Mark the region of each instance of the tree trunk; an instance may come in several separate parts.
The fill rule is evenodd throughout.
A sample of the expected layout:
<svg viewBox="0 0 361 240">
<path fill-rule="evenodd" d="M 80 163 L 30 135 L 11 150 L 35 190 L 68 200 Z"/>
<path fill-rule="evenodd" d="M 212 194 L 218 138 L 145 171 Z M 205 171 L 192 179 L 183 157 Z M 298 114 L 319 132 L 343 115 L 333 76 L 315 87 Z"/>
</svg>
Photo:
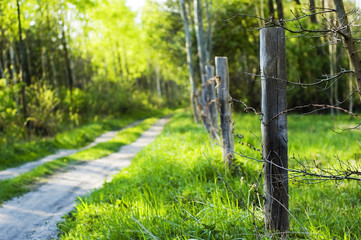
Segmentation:
<svg viewBox="0 0 361 240">
<path fill-rule="evenodd" d="M 278 19 L 281 25 L 284 25 L 284 14 L 282 0 L 276 0 L 277 9 L 278 15 Z"/>
<path fill-rule="evenodd" d="M 187 13 L 184 0 L 180 0 L 180 7 L 181 17 L 182 17 L 185 30 L 186 43 L 187 61 L 188 68 L 189 72 L 190 92 L 190 101 L 193 111 L 194 119 L 197 123 L 199 120 L 199 116 L 196 108 L 195 97 L 196 83 L 195 85 L 194 73 L 192 55 L 191 37 L 190 35 L 188 22 Z"/>
<path fill-rule="evenodd" d="M 351 75 L 348 76 L 349 86 L 349 94 L 351 94 L 350 98 L 349 99 L 349 111 L 352 112 L 353 112 L 353 79 Z M 352 69 L 352 65 L 350 61 L 349 66 L 350 64 L 350 69 Z"/>
<path fill-rule="evenodd" d="M 52 48 L 51 39 L 51 35 L 50 16 L 49 6 L 48 2 L 46 6 L 47 16 L 47 47 L 49 50 L 49 56 L 50 64 L 52 71 L 52 77 L 54 88 L 57 94 L 59 95 L 59 86 L 57 76 L 57 72 L 54 61 L 54 54 L 53 56 L 54 49 Z"/>
<path fill-rule="evenodd" d="M 310 10 L 312 14 L 316 13 L 315 0 L 309 0 L 309 2 Z M 311 17 L 310 18 L 312 23 L 317 24 L 317 19 L 316 15 L 311 15 Z"/>
<path fill-rule="evenodd" d="M 42 79 L 43 81 L 48 80 L 49 80 L 47 76 L 47 54 L 46 47 L 44 41 L 45 24 L 43 22 L 39 23 L 41 24 L 39 34 L 40 41 L 41 55 L 41 61 Z M 43 4 L 41 0 L 38 0 L 39 9 L 38 14 L 40 15 L 39 18 L 44 19 L 44 12 L 42 8 Z"/>
<path fill-rule="evenodd" d="M 205 75 L 205 52 L 203 38 L 203 29 L 202 10 L 200 0 L 194 0 L 194 11 L 195 23 L 195 27 L 197 42 L 197 47 L 199 58 L 199 63 L 201 75 L 201 81 Z"/>
<path fill-rule="evenodd" d="M 257 18 L 258 24 L 261 29 L 263 26 L 263 18 L 264 20 L 263 11 L 263 0 L 260 0 L 260 5 L 256 4 L 254 5 L 255 7 L 256 13 L 258 17 L 259 15 L 259 18 Z"/>
<path fill-rule="evenodd" d="M 5 43 L 4 31 L 1 25 L 0 28 L 2 34 L 0 44 L 0 49 L 2 49 L 1 53 L 0 54 L 3 54 L 0 57 L 0 69 L 1 78 L 6 79 L 6 85 L 9 85 L 9 82 L 5 75 L 5 73 L 6 65 L 4 64 L 3 66 L 3 62 L 4 62 L 5 64 L 5 59 L 4 61 L 1 60 L 5 55 L 3 53 L 5 50 L 5 45 L 4 41 Z M 1 14 L 1 8 L 0 10 L 0 16 Z"/>
<path fill-rule="evenodd" d="M 336 64 L 335 59 L 336 40 L 335 33 L 331 33 L 327 40 L 329 44 L 328 45 L 328 50 L 329 68 L 330 74 L 332 77 L 335 73 L 335 68 Z M 333 106 L 334 104 L 334 90 L 335 86 L 333 83 L 329 88 L 329 104 Z M 327 0 L 325 3 L 325 7 L 329 9 L 333 9 L 333 5 L 332 0 Z M 328 18 L 327 20 L 328 24 L 328 28 L 330 28 L 334 26 L 334 20 L 329 17 Z M 333 118 L 334 114 L 334 110 L 332 107 L 330 110 L 330 114 Z"/>
<path fill-rule="evenodd" d="M 207 91 L 207 78 L 205 70 L 206 62 L 206 52 L 203 33 L 203 23 L 202 10 L 200 0 L 194 0 L 194 6 L 195 26 L 197 42 L 197 47 L 199 58 L 199 62 L 201 77 L 202 86 L 201 101 L 201 112 L 202 116 L 201 116 L 203 124 L 207 131 L 210 132 L 210 123 L 208 122 L 208 118 L 207 114 L 208 110 L 207 106 L 208 104 L 206 99 L 208 94 Z"/>
<path fill-rule="evenodd" d="M 6 78 L 4 71 L 2 61 L 0 56 L 0 75 L 2 79 L 6 79 L 6 85 L 8 85 L 9 84 L 7 79 Z"/>
<path fill-rule="evenodd" d="M 274 6 L 273 5 L 273 0 L 268 0 L 269 12 L 270 18 L 275 18 Z"/>
<path fill-rule="evenodd" d="M 13 79 L 13 85 L 16 85 L 18 82 L 18 78 L 16 69 L 16 65 L 14 48 L 12 43 L 10 43 L 9 48 L 10 57 L 10 61 L 11 65 L 10 66 L 11 72 Z M 22 86 L 21 90 L 22 100 L 25 100 L 25 107 L 24 109 L 23 107 L 23 112 L 24 116 L 26 115 L 27 111 L 26 106 L 25 91 L 22 91 L 25 86 Z M 14 99 L 18 110 L 19 110 L 19 101 L 17 93 L 15 91 L 14 95 Z M 22 102 L 24 103 L 24 101 Z M 24 108 L 24 104 L 23 105 Z"/>
<path fill-rule="evenodd" d="M 61 17 L 61 23 L 62 41 L 62 45 L 63 47 L 65 64 L 67 76 L 68 87 L 70 91 L 70 95 L 72 96 L 73 86 L 73 76 L 71 67 L 70 63 L 69 54 L 67 46 L 65 31 L 65 24 L 64 11 L 66 10 L 63 10 Z"/>
<path fill-rule="evenodd" d="M 20 47 L 21 55 L 21 66 L 22 72 L 21 70 L 22 75 L 22 79 L 27 85 L 28 87 L 31 83 L 31 76 L 29 72 L 28 66 L 26 62 L 27 60 L 27 56 L 26 51 L 25 44 L 22 37 L 21 15 L 21 12 L 19 0 L 17 0 L 17 6 L 18 20 L 19 38 Z M 26 110 L 26 106 L 24 110 L 25 112 Z"/>
<path fill-rule="evenodd" d="M 334 45 L 334 43 L 335 39 L 333 33 L 330 38 L 329 49 L 329 57 L 330 75 L 333 76 L 334 76 L 335 72 L 335 68 L 336 64 L 335 59 L 335 51 L 336 45 Z M 330 87 L 330 91 L 329 95 L 330 105 L 333 106 L 334 104 L 334 98 L 335 84 L 332 84 Z M 334 115 L 334 109 L 332 108 L 331 107 L 330 111 L 332 118 Z"/>
<path fill-rule="evenodd" d="M 119 74 L 121 81 L 123 81 L 123 77 L 122 64 L 121 56 L 119 48 L 119 42 L 116 42 L 116 44 L 117 52 L 116 50 L 117 56 L 118 66 L 119 70 Z"/>
<path fill-rule="evenodd" d="M 211 16 L 212 0 L 206 0 L 206 11 L 207 25 L 207 29 L 205 43 L 206 47 L 205 48 L 205 56 L 206 58 L 205 63 L 205 67 L 210 64 L 210 58 L 212 54 L 212 32 Z M 205 71 L 206 73 L 206 70 Z"/>
<path fill-rule="evenodd" d="M 21 17 L 21 11 L 20 7 L 19 0 L 17 0 L 17 8 L 18 18 L 19 36 L 19 40 L 21 52 L 21 65 L 22 81 L 26 83 L 28 87 L 31 83 L 31 77 L 26 66 L 26 62 L 27 58 L 26 53 L 24 42 L 22 36 Z M 21 88 L 22 104 L 23 115 L 24 119 L 27 119 L 28 115 L 27 110 L 27 101 L 25 93 L 25 86 L 24 84 Z"/>
<path fill-rule="evenodd" d="M 157 93 L 159 98 L 163 97 L 162 96 L 161 86 L 160 79 L 159 66 L 160 65 L 156 64 L 155 75 L 156 73 L 156 79 Z"/>
<path fill-rule="evenodd" d="M 9 78 L 7 69 L 8 67 L 8 57 L 6 49 L 6 42 L 7 42 L 5 37 L 5 33 L 3 28 L 1 28 L 2 40 L 2 48 L 1 46 L 2 52 L 1 52 L 3 59 L 3 67 L 4 75 L 6 79 L 8 86 L 10 83 L 10 78 Z"/>
<path fill-rule="evenodd" d="M 354 39 L 352 36 L 351 29 L 348 23 L 347 15 L 342 0 L 334 0 L 334 4 L 336 9 L 338 19 L 340 26 L 342 26 L 341 30 L 338 31 L 342 35 L 344 43 L 348 52 L 349 58 L 353 66 L 355 74 L 357 86 L 357 90 L 359 94 L 360 100 L 361 98 L 361 94 L 360 90 L 361 86 L 361 59 Z"/>
<path fill-rule="evenodd" d="M 9 47 L 10 59 L 10 63 L 11 63 L 10 67 L 13 80 L 13 84 L 16 85 L 18 81 L 17 76 L 16 66 L 15 59 L 14 46 L 13 48 L 12 42 Z"/>
</svg>

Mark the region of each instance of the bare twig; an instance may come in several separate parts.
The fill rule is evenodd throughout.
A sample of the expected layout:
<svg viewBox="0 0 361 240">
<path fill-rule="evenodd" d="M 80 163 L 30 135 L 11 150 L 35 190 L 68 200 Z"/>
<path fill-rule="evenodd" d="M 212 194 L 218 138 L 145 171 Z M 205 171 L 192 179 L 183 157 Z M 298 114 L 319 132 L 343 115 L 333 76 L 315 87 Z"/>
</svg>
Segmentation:
<svg viewBox="0 0 361 240">
<path fill-rule="evenodd" d="M 255 109 L 255 108 L 247 106 L 247 104 L 243 101 L 231 98 L 231 101 L 240 103 L 245 106 L 244 110 L 247 114 L 249 110 L 252 111 L 257 115 L 262 115 L 262 113 L 257 112 Z"/>
</svg>

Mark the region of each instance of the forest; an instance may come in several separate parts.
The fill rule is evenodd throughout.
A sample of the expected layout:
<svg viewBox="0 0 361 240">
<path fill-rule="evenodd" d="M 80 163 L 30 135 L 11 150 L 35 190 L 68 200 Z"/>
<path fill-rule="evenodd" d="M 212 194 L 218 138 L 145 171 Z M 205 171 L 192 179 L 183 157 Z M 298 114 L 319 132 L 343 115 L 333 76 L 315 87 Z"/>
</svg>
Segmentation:
<svg viewBox="0 0 361 240">
<path fill-rule="evenodd" d="M 1 0 L 0 8 L 0 216 L 7 216 L 0 223 L 0 239 L 361 239 L 361 181 L 360 118 L 361 103 L 360 12 L 357 0 L 147 0 L 136 10 L 130 7 L 130 0 Z M 50 190 L 65 185 L 61 191 L 74 195 L 58 195 Z M 62 181 L 69 172 L 69 179 L 77 179 L 79 185 Z M 148 137 L 150 141 L 143 145 L 142 141 Z M 49 206 L 37 201 L 43 199 Z M 55 205 L 66 199 L 62 206 Z"/>
</svg>

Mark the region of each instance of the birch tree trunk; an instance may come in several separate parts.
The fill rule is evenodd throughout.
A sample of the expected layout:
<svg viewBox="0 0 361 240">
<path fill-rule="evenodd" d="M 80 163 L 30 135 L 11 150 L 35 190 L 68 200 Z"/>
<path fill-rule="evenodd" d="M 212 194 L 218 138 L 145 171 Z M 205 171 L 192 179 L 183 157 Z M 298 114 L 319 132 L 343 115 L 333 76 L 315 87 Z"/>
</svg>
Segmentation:
<svg viewBox="0 0 361 240">
<path fill-rule="evenodd" d="M 359 98 L 361 99 L 361 94 L 360 90 L 361 86 L 361 59 L 354 39 L 352 35 L 350 26 L 349 25 L 347 15 L 342 0 L 334 0 L 334 3 L 339 23 L 342 28 L 340 28 L 339 33 L 342 35 L 344 43 L 348 52 L 349 58 L 353 66 L 356 79 L 357 86 L 357 90 L 359 94 Z"/>
<path fill-rule="evenodd" d="M 205 70 L 206 62 L 206 52 L 203 33 L 203 23 L 202 10 L 200 0 L 194 0 L 194 6 L 195 26 L 197 42 L 197 47 L 199 58 L 199 63 L 201 75 L 202 88 L 202 92 L 201 107 L 202 116 L 201 116 L 203 124 L 207 131 L 210 132 L 210 124 L 208 120 L 209 119 L 207 105 L 208 105 L 207 100 L 207 79 Z"/>
<path fill-rule="evenodd" d="M 195 27 L 197 42 L 197 48 L 198 52 L 200 69 L 201 75 L 201 80 L 205 74 L 205 51 L 203 39 L 203 29 L 202 10 L 200 0 L 194 0 L 194 11 L 195 23 Z"/>
<path fill-rule="evenodd" d="M 206 63 L 205 67 L 209 65 L 210 65 L 210 58 L 212 54 L 212 32 L 211 16 L 212 0 L 206 0 L 206 13 L 207 25 L 207 29 L 205 43 L 205 58 L 206 56 L 205 65 Z M 205 71 L 207 75 L 207 70 L 205 70 Z"/>
<path fill-rule="evenodd" d="M 186 9 L 184 0 L 180 0 L 180 7 L 181 17 L 182 17 L 185 30 L 187 59 L 187 63 L 189 72 L 190 92 L 190 101 L 193 111 L 194 119 L 197 123 L 199 120 L 199 116 L 196 107 L 195 98 L 195 94 L 196 86 L 194 78 L 194 73 L 192 55 L 192 50 L 191 39 L 187 15 L 188 15 Z"/>
</svg>

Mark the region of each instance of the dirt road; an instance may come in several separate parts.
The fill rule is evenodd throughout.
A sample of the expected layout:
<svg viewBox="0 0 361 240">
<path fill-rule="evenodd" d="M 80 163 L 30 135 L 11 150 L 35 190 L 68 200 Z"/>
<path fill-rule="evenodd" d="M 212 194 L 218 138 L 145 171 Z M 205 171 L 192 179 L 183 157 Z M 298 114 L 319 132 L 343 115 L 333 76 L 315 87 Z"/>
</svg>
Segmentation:
<svg viewBox="0 0 361 240">
<path fill-rule="evenodd" d="M 54 154 L 45 157 L 36 161 L 30 162 L 22 165 L 18 167 L 6 169 L 7 170 L 0 171 L 0 180 L 3 180 L 15 177 L 19 175 L 27 172 L 47 162 L 52 161 L 58 158 L 64 157 L 90 148 L 101 142 L 106 142 L 112 139 L 119 131 L 109 131 L 99 136 L 91 143 L 87 146 L 79 149 L 63 149 L 59 150 Z M 141 122 L 141 120 L 139 120 L 123 128 L 122 130 L 135 126 Z"/>
<path fill-rule="evenodd" d="M 90 192 L 90 190 L 101 186 L 105 180 L 125 167 L 129 165 L 135 154 L 154 140 L 161 132 L 168 119 L 161 119 L 141 135 L 136 142 L 123 147 L 117 152 L 101 159 L 91 161 L 81 165 L 76 165 L 67 172 L 58 173 L 49 178 L 47 183 L 39 187 L 36 191 L 28 193 L 20 197 L 5 203 L 0 209 L 0 239 L 8 240 L 17 239 L 51 239 L 57 237 L 57 232 L 56 223 L 61 220 L 61 217 L 74 208 L 76 199 L 80 196 Z"/>
</svg>

